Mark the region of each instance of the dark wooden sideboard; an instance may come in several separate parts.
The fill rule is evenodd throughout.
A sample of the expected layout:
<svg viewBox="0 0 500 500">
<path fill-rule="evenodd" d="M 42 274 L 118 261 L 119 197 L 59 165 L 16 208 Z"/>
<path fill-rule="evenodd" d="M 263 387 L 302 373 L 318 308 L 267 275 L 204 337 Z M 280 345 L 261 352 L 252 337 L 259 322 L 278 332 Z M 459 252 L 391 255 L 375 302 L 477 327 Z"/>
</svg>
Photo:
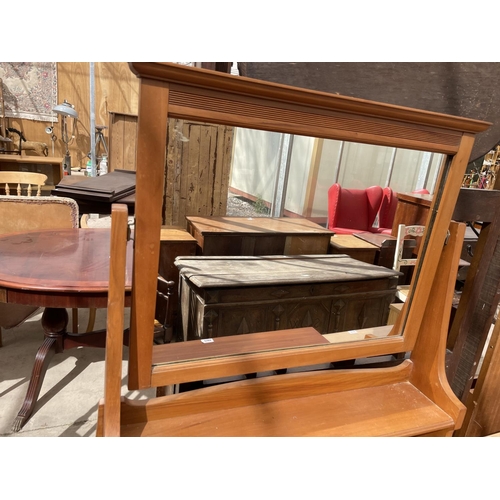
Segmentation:
<svg viewBox="0 0 500 500">
<path fill-rule="evenodd" d="M 236 257 L 178 257 L 175 262 L 180 274 L 180 295 L 183 339 L 190 340 L 311 326 L 323 334 L 384 325 L 387 321 L 390 303 L 394 300 L 399 273 L 389 269 L 355 260 L 345 255 L 318 255 L 310 256 Z"/>
</svg>

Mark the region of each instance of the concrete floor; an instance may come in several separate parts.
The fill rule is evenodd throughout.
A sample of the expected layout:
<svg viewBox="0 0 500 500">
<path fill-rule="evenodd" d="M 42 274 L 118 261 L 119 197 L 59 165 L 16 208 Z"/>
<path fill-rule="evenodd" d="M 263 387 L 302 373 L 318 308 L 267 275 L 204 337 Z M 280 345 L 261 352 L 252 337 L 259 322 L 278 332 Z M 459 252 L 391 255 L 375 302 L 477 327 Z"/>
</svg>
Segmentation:
<svg viewBox="0 0 500 500">
<path fill-rule="evenodd" d="M 97 406 L 104 393 L 104 349 L 83 347 L 69 350 L 54 356 L 48 368 L 34 412 L 31 418 L 19 432 L 12 432 L 12 425 L 24 401 L 36 353 L 43 339 L 43 332 L 40 322 L 41 312 L 17 328 L 2 331 L 3 345 L 0 349 L 0 437 L 95 437 L 97 417 Z M 124 347 L 122 394 L 133 399 L 153 398 L 156 390 L 138 391 L 129 391 L 126 386 L 126 362 L 128 351 Z M 104 328 L 106 319 L 106 311 L 102 309 L 97 311 L 96 328 Z M 87 310 L 79 310 L 80 325 L 87 325 Z M 125 325 L 129 322 L 128 313 L 126 309 Z"/>
<path fill-rule="evenodd" d="M 97 416 L 97 404 L 103 395 L 104 379 L 104 349 L 94 348 L 79 348 L 66 351 L 53 357 L 47 371 L 33 415 L 20 432 L 13 433 L 12 425 L 24 401 L 36 353 L 43 340 L 43 332 L 40 322 L 40 313 L 17 328 L 2 331 L 3 345 L 0 349 L 0 436 L 19 437 L 86 437 L 95 436 Z M 126 362 L 124 361 L 122 393 L 132 398 L 152 397 L 155 391 L 129 392 L 126 386 Z M 104 328 L 106 310 L 97 310 L 96 328 Z M 79 310 L 80 324 L 87 325 L 87 310 Z M 124 359 L 129 354 L 124 347 Z"/>
</svg>

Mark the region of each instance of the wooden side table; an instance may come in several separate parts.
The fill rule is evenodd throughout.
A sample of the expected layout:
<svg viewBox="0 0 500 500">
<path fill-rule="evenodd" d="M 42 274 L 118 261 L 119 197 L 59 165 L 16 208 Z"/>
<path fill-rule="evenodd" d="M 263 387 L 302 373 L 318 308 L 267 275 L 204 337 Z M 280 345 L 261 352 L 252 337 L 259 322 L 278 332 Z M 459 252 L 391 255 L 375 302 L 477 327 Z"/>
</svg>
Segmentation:
<svg viewBox="0 0 500 500">
<path fill-rule="evenodd" d="M 344 254 L 357 260 L 371 264 L 375 263 L 377 259 L 377 254 L 380 250 L 377 246 L 358 238 L 351 234 L 336 234 L 330 238 L 329 254 Z"/>
</svg>

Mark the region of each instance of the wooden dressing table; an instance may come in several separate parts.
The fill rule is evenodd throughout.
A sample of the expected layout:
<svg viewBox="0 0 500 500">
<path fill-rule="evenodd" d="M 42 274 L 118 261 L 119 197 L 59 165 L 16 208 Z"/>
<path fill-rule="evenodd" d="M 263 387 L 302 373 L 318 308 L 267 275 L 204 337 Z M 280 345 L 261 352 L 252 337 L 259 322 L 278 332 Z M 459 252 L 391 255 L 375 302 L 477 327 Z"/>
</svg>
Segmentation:
<svg viewBox="0 0 500 500">
<path fill-rule="evenodd" d="M 190 364 L 192 380 L 226 376 L 407 352 L 412 356 L 397 366 L 372 369 L 332 370 L 316 373 L 309 371 L 264 377 L 142 401 L 122 400 L 120 394 L 122 329 L 109 324 L 108 341 L 116 355 L 107 362 L 105 395 L 99 406 L 98 435 L 112 436 L 125 435 L 253 435 L 257 436 L 298 435 L 399 435 L 449 435 L 462 424 L 465 408 L 452 393 L 444 373 L 444 355 L 448 319 L 441 314 L 450 307 L 464 225 L 449 223 L 476 134 L 489 128 L 485 122 L 340 96 L 166 63 L 131 63 L 130 68 L 140 79 L 137 155 L 136 218 L 128 383 L 129 389 L 165 386 L 185 374 L 185 365 Z M 290 348 L 175 363 L 156 355 L 160 350 L 153 347 L 150 325 L 153 320 L 162 207 L 167 127 L 170 118 L 306 136 L 446 154 L 426 223 L 427 230 L 415 270 L 410 296 L 396 322 L 385 337 L 358 339 L 341 343 Z M 126 218 L 113 217 L 117 237 L 112 240 L 111 255 L 121 255 L 125 246 Z M 123 279 L 110 280 L 110 294 L 123 295 Z M 111 302 L 107 312 L 118 315 L 122 306 Z"/>
</svg>

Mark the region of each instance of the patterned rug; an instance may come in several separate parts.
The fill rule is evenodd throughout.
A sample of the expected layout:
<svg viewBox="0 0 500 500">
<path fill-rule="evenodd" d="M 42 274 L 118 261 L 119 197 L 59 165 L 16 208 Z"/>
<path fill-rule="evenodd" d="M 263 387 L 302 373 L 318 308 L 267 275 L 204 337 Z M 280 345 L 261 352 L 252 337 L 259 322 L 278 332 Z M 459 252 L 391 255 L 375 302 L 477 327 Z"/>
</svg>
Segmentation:
<svg viewBox="0 0 500 500">
<path fill-rule="evenodd" d="M 55 119 L 52 109 L 57 103 L 57 63 L 53 62 L 14 62 L 8 63 L 0 62 L 0 77 L 2 81 L 5 110 L 5 116 L 9 117 L 45 121 L 51 121 Z"/>
</svg>

